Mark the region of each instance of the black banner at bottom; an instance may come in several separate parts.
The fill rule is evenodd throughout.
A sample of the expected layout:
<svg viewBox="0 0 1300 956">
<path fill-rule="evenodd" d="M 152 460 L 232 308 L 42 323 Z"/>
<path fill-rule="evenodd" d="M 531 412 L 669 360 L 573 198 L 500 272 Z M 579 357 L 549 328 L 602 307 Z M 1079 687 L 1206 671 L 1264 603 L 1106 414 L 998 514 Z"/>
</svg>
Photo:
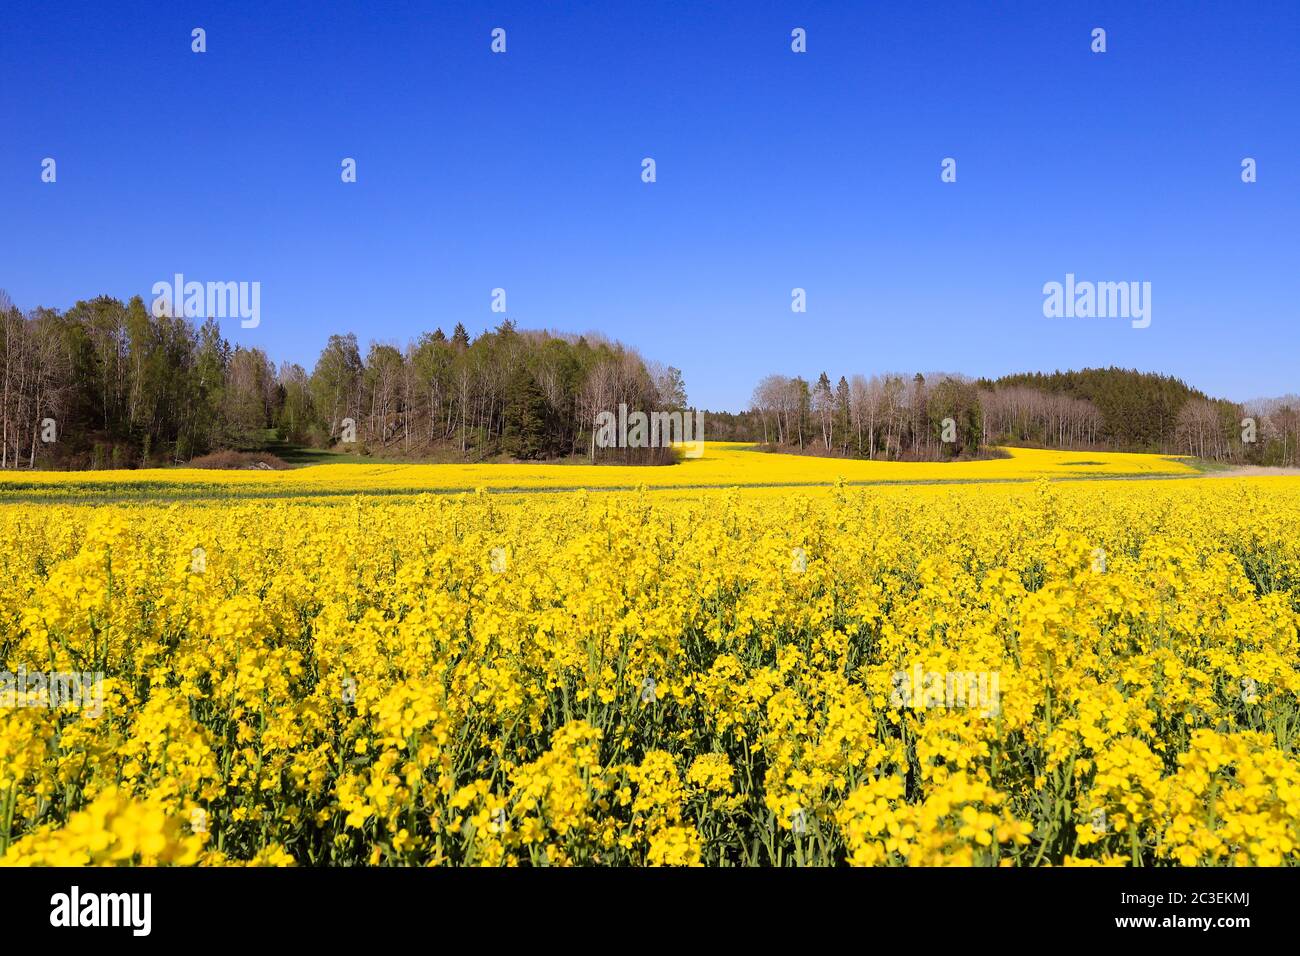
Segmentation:
<svg viewBox="0 0 1300 956">
<path fill-rule="evenodd" d="M 273 943 L 373 944 L 394 934 L 426 930 L 468 932 L 485 941 L 547 936 L 555 944 L 667 934 L 676 941 L 760 937 L 766 942 L 849 927 L 873 941 L 944 945 L 1041 931 L 1068 942 L 1133 935 L 1184 941 L 1191 935 L 1230 945 L 1260 930 L 1275 934 L 1294 925 L 1297 879 L 1290 870 L 1077 869 L 1001 870 L 687 870 L 139 869 L 0 869 L 0 909 L 6 944 L 36 937 L 114 940 L 124 944 Z"/>
</svg>

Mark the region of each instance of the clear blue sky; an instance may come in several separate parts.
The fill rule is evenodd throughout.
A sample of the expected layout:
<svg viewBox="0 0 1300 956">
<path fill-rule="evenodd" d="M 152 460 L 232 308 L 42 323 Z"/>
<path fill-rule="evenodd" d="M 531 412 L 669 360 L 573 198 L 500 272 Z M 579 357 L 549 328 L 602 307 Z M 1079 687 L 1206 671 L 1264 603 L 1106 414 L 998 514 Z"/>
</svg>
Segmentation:
<svg viewBox="0 0 1300 956">
<path fill-rule="evenodd" d="M 102 293 L 126 298 L 179 271 L 191 279 L 262 282 L 262 326 L 222 323 L 229 339 L 311 367 L 329 332 L 354 330 L 360 339 L 398 342 L 462 320 L 473 335 L 496 324 L 489 291 L 506 288 L 510 315 L 521 327 L 602 331 L 684 371 L 691 400 L 712 408 L 742 408 L 761 375 L 943 370 L 980 374 L 1114 364 L 1170 372 L 1215 394 L 1242 399 L 1300 388 L 1300 2 L 738 3 L 335 3 L 9 3 L 0 32 L 0 283 L 19 306 L 61 306 Z M 1042 285 L 1070 272 L 1082 279 L 1152 282 L 1152 326 L 1138 331 L 1123 320 L 1044 319 Z M 342 157 L 358 159 L 358 184 L 340 183 Z M 791 28 L 807 28 L 808 54 L 790 52 Z M 940 160 L 958 159 L 958 183 L 940 183 Z M 790 312 L 790 289 L 807 288 L 808 313 Z M 39 182 L 43 157 L 57 158 L 57 184 Z M 506 28 L 508 53 L 490 53 L 490 30 Z M 1106 28 L 1108 53 L 1090 53 L 1090 30 Z M 190 53 L 190 30 L 205 27 L 209 51 Z M 1260 181 L 1242 184 L 1240 161 L 1255 157 Z M 655 157 L 659 182 L 641 183 L 642 157 Z"/>
</svg>

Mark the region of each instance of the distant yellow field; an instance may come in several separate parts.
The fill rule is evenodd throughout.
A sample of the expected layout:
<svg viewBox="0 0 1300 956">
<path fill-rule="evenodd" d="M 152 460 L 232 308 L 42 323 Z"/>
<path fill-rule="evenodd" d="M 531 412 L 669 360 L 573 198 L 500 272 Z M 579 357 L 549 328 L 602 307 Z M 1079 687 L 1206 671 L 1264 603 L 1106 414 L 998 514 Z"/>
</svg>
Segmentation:
<svg viewBox="0 0 1300 956">
<path fill-rule="evenodd" d="M 19 472 L 0 476 L 0 495 L 6 486 L 111 485 L 223 485 L 243 494 L 372 491 L 548 490 L 652 487 L 651 488 L 830 484 L 841 478 L 850 483 L 1027 480 L 1042 476 L 1057 478 L 1101 476 L 1171 476 L 1196 474 L 1196 470 L 1179 459 L 1139 454 L 1022 449 L 1008 449 L 1010 458 L 978 461 L 911 463 L 828 458 L 764 453 L 746 443 L 708 443 L 702 457 L 663 467 L 555 464 L 406 464 L 375 462 L 322 464 L 281 472 L 166 469 L 78 472 Z"/>
</svg>

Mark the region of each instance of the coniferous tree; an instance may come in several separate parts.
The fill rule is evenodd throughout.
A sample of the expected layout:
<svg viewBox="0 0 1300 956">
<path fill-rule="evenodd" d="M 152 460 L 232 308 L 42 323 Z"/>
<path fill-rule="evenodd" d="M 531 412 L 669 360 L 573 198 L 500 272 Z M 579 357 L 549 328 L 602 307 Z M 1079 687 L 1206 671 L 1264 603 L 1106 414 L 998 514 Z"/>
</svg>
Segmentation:
<svg viewBox="0 0 1300 956">
<path fill-rule="evenodd" d="M 531 373 L 521 366 L 512 375 L 508 389 L 503 432 L 503 447 L 506 453 L 516 458 L 526 460 L 545 457 L 551 450 L 548 439 L 547 415 L 548 407 L 544 393 Z"/>
</svg>

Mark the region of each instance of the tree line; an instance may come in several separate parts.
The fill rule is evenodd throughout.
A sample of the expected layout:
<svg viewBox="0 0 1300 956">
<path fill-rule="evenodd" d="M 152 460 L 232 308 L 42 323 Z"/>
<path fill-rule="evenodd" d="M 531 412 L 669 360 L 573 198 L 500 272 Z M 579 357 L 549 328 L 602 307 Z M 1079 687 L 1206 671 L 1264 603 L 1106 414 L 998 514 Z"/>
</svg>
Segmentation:
<svg viewBox="0 0 1300 956">
<path fill-rule="evenodd" d="M 434 455 L 477 460 L 495 456 L 536 459 L 584 456 L 591 460 L 654 461 L 667 457 L 661 449 L 599 449 L 592 426 L 600 413 L 619 409 L 679 410 L 687 405 L 681 372 L 643 359 L 635 350 L 601 337 L 518 330 L 510 319 L 472 339 L 460 322 L 448 337 L 440 328 L 404 345 L 371 342 L 364 355 L 354 333 L 331 335 L 311 370 L 290 361 L 276 365 L 263 349 L 231 345 L 212 318 L 197 324 L 183 317 L 155 316 L 138 295 L 125 302 L 106 296 L 78 302 L 66 311 L 41 307 L 23 313 L 0 291 L 0 468 L 116 467 L 185 462 L 219 449 L 256 450 L 275 442 L 321 448 L 341 445 L 365 454 Z"/>
<path fill-rule="evenodd" d="M 114 467 L 187 462 L 216 449 L 257 450 L 274 443 L 324 448 L 339 445 L 367 454 L 480 460 L 496 456 L 656 462 L 672 459 L 663 449 L 599 448 L 594 427 L 601 412 L 682 410 L 687 400 L 681 374 L 603 337 L 520 330 L 508 320 L 472 339 L 459 322 L 448 337 L 439 328 L 403 345 L 372 342 L 363 354 L 355 334 L 331 334 L 310 372 L 292 361 L 276 365 L 262 349 L 230 346 L 213 318 L 197 324 L 183 317 L 155 316 L 139 296 L 124 302 L 107 296 L 81 301 L 64 311 L 40 306 L 23 313 L 0 291 L 0 468 Z M 1210 397 L 1171 376 L 1109 368 L 972 379 L 956 374 L 793 377 L 771 374 L 758 383 L 746 412 L 705 414 L 707 439 L 746 441 L 821 453 L 904 460 L 970 457 L 1000 444 L 1188 454 L 1216 461 L 1300 465 L 1300 398 L 1289 396 L 1243 404 Z"/>
<path fill-rule="evenodd" d="M 1209 396 L 1172 376 L 1112 368 L 1049 373 L 1028 373 L 980 381 L 981 396 L 992 394 L 988 407 L 995 411 L 991 432 L 1001 437 L 1063 447 L 1100 447 L 1118 450 L 1190 455 L 1221 462 L 1295 466 L 1300 461 L 1300 399 L 1292 396 L 1241 403 Z"/>
<path fill-rule="evenodd" d="M 1243 404 L 1210 397 L 1173 377 L 1127 369 L 1111 368 L 1063 372 L 1020 374 L 974 380 L 958 374 L 842 376 L 834 383 L 824 371 L 814 383 L 798 376 L 768 375 L 755 387 L 748 412 L 737 416 L 710 415 L 716 438 L 721 427 L 730 440 L 752 440 L 795 449 L 895 460 L 934 460 L 975 455 L 996 445 L 1009 445 L 1185 454 L 1222 462 L 1292 465 L 1300 464 L 1300 399 L 1292 396 Z"/>
<path fill-rule="evenodd" d="M 841 377 L 833 384 L 825 371 L 815 382 L 775 374 L 765 377 L 754 390 L 752 404 L 758 422 L 752 438 L 771 444 L 866 457 L 909 460 L 957 457 L 976 453 L 980 445 L 982 423 L 975 384 L 958 374 L 927 377 L 919 373 L 909 379 L 899 375 Z M 945 441 L 946 420 L 950 420 L 949 433 Z"/>
</svg>

